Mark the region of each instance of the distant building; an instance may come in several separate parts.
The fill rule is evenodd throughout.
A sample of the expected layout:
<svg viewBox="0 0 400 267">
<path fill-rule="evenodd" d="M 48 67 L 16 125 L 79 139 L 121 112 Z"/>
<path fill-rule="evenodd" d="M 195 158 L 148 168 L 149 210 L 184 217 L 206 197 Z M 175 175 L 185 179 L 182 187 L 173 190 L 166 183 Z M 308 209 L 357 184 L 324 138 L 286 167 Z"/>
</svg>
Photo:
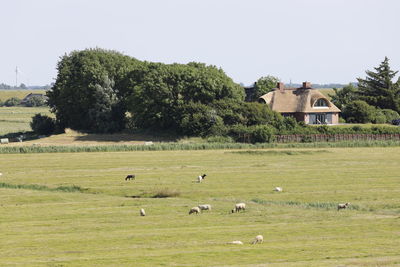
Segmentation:
<svg viewBox="0 0 400 267">
<path fill-rule="evenodd" d="M 21 102 L 22 105 L 25 105 L 29 99 L 31 99 L 33 97 L 38 97 L 44 99 L 42 100 L 46 100 L 49 98 L 46 95 L 38 93 L 29 93 Z"/>
<path fill-rule="evenodd" d="M 284 84 L 280 82 L 274 90 L 258 98 L 258 102 L 268 104 L 272 110 L 280 113 L 284 116 L 292 116 L 298 121 L 302 121 L 308 124 L 338 124 L 340 109 L 335 106 L 329 99 L 316 89 L 312 89 L 310 82 L 304 82 L 302 87 L 298 88 L 284 88 Z"/>
</svg>

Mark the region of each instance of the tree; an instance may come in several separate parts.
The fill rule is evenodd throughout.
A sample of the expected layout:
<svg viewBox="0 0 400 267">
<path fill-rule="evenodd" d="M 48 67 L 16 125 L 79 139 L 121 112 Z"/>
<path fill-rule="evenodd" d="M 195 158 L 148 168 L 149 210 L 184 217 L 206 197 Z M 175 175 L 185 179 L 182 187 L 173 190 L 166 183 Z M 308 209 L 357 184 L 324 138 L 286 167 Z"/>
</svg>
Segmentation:
<svg viewBox="0 0 400 267">
<path fill-rule="evenodd" d="M 128 85 L 132 93 L 128 99 L 127 104 L 127 109 L 132 115 L 133 120 L 136 126 L 140 128 L 179 129 L 183 130 L 180 123 L 184 117 L 191 117 L 190 113 L 197 109 L 187 109 L 186 106 L 192 102 L 207 106 L 211 105 L 215 102 L 221 100 L 243 101 L 244 95 L 243 89 L 237 84 L 232 81 L 222 70 L 215 67 L 199 63 L 190 63 L 186 65 L 178 64 L 173 64 L 169 65 L 158 63 L 149 63 L 133 71 L 127 75 Z"/>
<path fill-rule="evenodd" d="M 341 89 L 333 88 L 333 89 L 335 93 L 336 94 L 330 95 L 331 99 L 331 102 L 336 105 L 339 109 L 343 109 L 347 104 L 357 99 L 358 98 L 357 91 L 358 93 L 357 87 L 356 87 L 352 84 L 348 84 Z"/>
<path fill-rule="evenodd" d="M 277 87 L 277 83 L 280 81 L 279 78 L 270 75 L 263 77 L 259 78 L 255 84 L 255 99 L 257 99 L 261 96 L 271 91 L 275 88 Z"/>
<path fill-rule="evenodd" d="M 32 120 L 30 124 L 30 125 L 32 129 L 36 134 L 43 135 L 48 135 L 52 134 L 55 130 L 56 126 L 55 121 L 54 119 L 45 115 L 41 115 L 39 113 L 32 117 Z"/>
<path fill-rule="evenodd" d="M 122 83 L 127 73 L 136 67 L 140 62 L 135 59 L 114 51 L 110 51 L 96 48 L 79 51 L 74 51 L 69 54 L 62 57 L 58 63 L 57 68 L 58 72 L 56 81 L 51 90 L 47 92 L 49 106 L 61 125 L 77 130 L 100 132 L 120 131 L 124 127 L 125 115 L 125 100 L 127 95 L 131 93 L 127 91 L 127 86 Z"/>
<path fill-rule="evenodd" d="M 360 99 L 365 101 L 370 105 L 384 109 L 391 109 L 400 112 L 400 78 L 395 84 L 392 80 L 398 72 L 390 69 L 389 60 L 386 56 L 384 60 L 374 71 L 366 71 L 367 77 L 364 79 L 358 78 L 358 92 Z"/>
</svg>

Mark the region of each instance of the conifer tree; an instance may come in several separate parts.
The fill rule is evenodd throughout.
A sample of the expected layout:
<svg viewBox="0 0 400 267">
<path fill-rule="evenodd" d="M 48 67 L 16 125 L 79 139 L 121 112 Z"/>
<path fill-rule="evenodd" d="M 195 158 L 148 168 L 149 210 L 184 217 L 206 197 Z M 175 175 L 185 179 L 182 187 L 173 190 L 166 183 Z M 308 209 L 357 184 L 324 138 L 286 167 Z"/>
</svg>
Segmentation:
<svg viewBox="0 0 400 267">
<path fill-rule="evenodd" d="M 363 100 L 369 104 L 376 107 L 383 109 L 391 109 L 400 112 L 400 79 L 396 82 L 392 81 L 398 72 L 390 69 L 389 60 L 386 56 L 384 60 L 374 71 L 366 71 L 367 77 L 364 79 L 358 78 L 358 91 L 361 100 Z"/>
</svg>

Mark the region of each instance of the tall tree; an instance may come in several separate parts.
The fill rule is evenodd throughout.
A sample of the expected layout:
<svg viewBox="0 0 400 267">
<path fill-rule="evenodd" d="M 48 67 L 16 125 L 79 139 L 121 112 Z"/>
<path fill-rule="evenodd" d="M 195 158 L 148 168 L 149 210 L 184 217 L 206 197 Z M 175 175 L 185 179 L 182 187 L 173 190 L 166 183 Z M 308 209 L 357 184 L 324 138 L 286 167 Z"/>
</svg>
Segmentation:
<svg viewBox="0 0 400 267">
<path fill-rule="evenodd" d="M 331 95 L 329 95 L 331 98 L 331 102 L 336 105 L 339 109 L 343 109 L 348 104 L 353 101 L 357 99 L 358 97 L 357 93 L 358 91 L 357 87 L 356 87 L 351 83 L 347 85 L 340 89 L 334 88 L 333 89 L 335 93 Z"/>
<path fill-rule="evenodd" d="M 270 75 L 263 77 L 259 78 L 255 84 L 255 98 L 256 100 L 261 96 L 271 91 L 275 88 L 277 87 L 277 83 L 280 81 L 279 78 Z"/>
<path fill-rule="evenodd" d="M 121 83 L 126 74 L 136 67 L 140 62 L 135 59 L 114 51 L 105 50 L 97 48 L 78 51 L 73 51 L 68 55 L 64 55 L 58 63 L 57 68 L 58 72 L 56 81 L 51 90 L 47 92 L 49 106 L 56 116 L 58 123 L 63 126 L 77 130 L 101 132 L 119 131 L 124 127 L 125 113 L 125 107 L 124 103 L 127 92 L 125 84 Z"/>
<path fill-rule="evenodd" d="M 360 99 L 364 101 L 373 106 L 378 107 L 382 109 L 391 109 L 400 112 L 400 79 L 396 82 L 392 81 L 398 72 L 390 69 L 389 60 L 386 56 L 384 60 L 374 71 L 366 71 L 367 77 L 364 79 L 358 78 L 358 92 Z"/>
</svg>

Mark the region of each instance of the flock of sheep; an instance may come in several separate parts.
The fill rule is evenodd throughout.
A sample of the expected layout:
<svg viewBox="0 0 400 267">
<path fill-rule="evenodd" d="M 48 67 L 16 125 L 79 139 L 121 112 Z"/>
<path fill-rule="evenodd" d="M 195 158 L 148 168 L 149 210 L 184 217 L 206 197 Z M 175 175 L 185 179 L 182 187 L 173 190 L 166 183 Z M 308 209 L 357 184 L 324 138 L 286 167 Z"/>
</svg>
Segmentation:
<svg viewBox="0 0 400 267">
<path fill-rule="evenodd" d="M 196 207 L 192 207 L 189 211 L 189 215 L 194 214 L 199 214 L 203 211 L 211 211 L 211 205 L 209 204 L 201 204 L 203 205 L 199 205 Z M 246 204 L 244 203 L 237 203 L 231 211 L 233 213 L 235 213 L 246 210 Z M 261 235 L 257 235 L 254 240 L 251 244 L 256 244 L 263 243 L 263 236 Z M 338 204 L 337 209 L 338 210 L 342 209 L 346 209 L 350 204 L 351 203 L 346 203 L 342 204 Z M 204 180 L 207 175 L 205 174 L 204 174 L 197 177 L 197 182 L 200 183 Z M 227 244 L 241 245 L 244 243 L 243 242 L 236 240 L 237 241 L 228 242 Z M 130 174 L 124 179 L 127 180 L 135 179 L 137 177 L 133 174 Z M 142 207 L 140 210 L 140 216 L 146 216 L 146 212 Z M 282 187 L 276 187 L 275 186 L 274 191 L 279 192 L 283 192 L 283 191 Z"/>
</svg>

